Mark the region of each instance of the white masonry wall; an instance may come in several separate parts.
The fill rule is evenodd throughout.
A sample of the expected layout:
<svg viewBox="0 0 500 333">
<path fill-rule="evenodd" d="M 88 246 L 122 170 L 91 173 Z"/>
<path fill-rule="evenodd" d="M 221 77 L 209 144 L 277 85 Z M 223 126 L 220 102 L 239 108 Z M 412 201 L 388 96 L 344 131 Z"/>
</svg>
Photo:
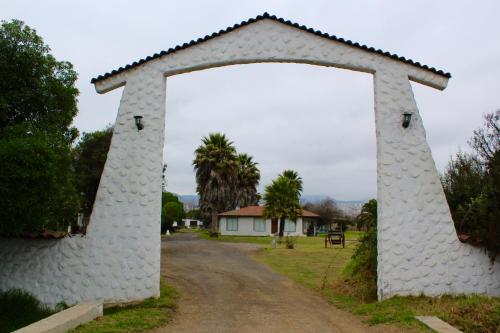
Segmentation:
<svg viewBox="0 0 500 333">
<path fill-rule="evenodd" d="M 492 266 L 484 252 L 458 241 L 411 89 L 409 79 L 442 90 L 448 82 L 446 77 L 373 53 L 320 37 L 269 19 L 264 19 L 202 43 L 153 60 L 95 83 L 100 94 L 125 85 L 115 127 L 111 147 L 103 174 L 87 236 L 57 240 L 0 240 L 0 289 L 21 288 L 32 292 L 44 302 L 53 305 L 62 300 L 73 303 L 83 300 L 126 301 L 158 295 L 160 270 L 160 220 L 162 155 L 164 135 L 165 76 L 226 65 L 265 62 L 291 62 L 343 68 L 374 74 L 379 218 L 378 292 L 381 299 L 392 295 L 462 293 L 477 293 L 500 296 L 500 260 Z M 409 129 L 403 129 L 401 115 L 405 111 L 412 111 L 414 115 Z M 137 114 L 143 116 L 145 128 L 138 133 L 132 117 Z"/>
<path fill-rule="evenodd" d="M 111 146 L 103 173 L 87 234 L 83 236 L 68 237 L 58 240 L 0 239 L 0 290 L 19 288 L 32 292 L 43 302 L 52 306 L 63 300 L 70 304 L 86 300 L 98 300 L 108 302 L 131 301 L 159 295 L 160 261 L 160 217 L 164 130 L 165 78 L 161 73 L 141 71 L 140 75 L 129 78 L 124 90 L 115 124 Z M 144 130 L 138 131 L 132 117 L 137 114 L 144 116 Z"/>
</svg>

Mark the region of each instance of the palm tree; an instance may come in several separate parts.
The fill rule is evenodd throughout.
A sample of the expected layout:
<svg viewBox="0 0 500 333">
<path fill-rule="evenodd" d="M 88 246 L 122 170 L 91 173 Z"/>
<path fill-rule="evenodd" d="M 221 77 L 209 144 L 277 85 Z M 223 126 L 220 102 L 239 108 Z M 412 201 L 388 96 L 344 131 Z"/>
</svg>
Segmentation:
<svg viewBox="0 0 500 333">
<path fill-rule="evenodd" d="M 257 191 L 257 187 L 259 183 L 260 179 L 260 172 L 257 167 L 257 163 L 253 161 L 253 158 L 247 154 L 239 154 L 237 158 L 239 163 L 238 174 L 238 186 L 237 193 L 235 196 L 236 201 L 235 206 L 239 206 L 243 207 L 257 204 L 259 199 Z"/>
<path fill-rule="evenodd" d="M 372 199 L 363 205 L 359 215 L 356 218 L 357 226 L 358 230 L 364 227 L 368 230 L 377 226 L 377 199 Z"/>
<path fill-rule="evenodd" d="M 299 197 L 303 190 L 303 183 L 302 179 L 295 170 L 284 170 L 280 176 L 287 178 L 295 187 L 298 193 Z"/>
<path fill-rule="evenodd" d="M 264 209 L 266 217 L 279 219 L 280 223 L 279 232 L 279 238 L 283 237 L 285 222 L 285 217 L 295 221 L 302 211 L 299 200 L 302 189 L 302 180 L 295 171 L 287 170 L 279 175 L 270 185 L 266 186 L 264 197 L 265 204 Z"/>
<path fill-rule="evenodd" d="M 200 197 L 200 208 L 203 210 L 209 210 L 211 214 L 211 230 L 212 234 L 218 233 L 218 213 L 230 209 L 234 200 L 234 194 L 237 187 L 238 179 L 237 175 L 238 163 L 235 146 L 223 133 L 211 133 L 206 137 L 202 137 L 202 144 L 195 151 L 195 158 L 193 162 L 194 169 L 196 173 L 197 191 Z"/>
</svg>

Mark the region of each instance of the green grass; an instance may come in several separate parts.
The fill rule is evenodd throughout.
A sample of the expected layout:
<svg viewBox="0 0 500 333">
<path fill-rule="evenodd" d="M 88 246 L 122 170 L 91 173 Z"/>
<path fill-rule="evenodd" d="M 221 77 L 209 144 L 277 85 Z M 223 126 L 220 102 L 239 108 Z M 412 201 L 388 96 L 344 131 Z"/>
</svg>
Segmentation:
<svg viewBox="0 0 500 333">
<path fill-rule="evenodd" d="M 171 318 L 175 310 L 178 297 L 176 290 L 162 281 L 160 288 L 160 297 L 148 299 L 138 304 L 127 306 L 117 306 L 104 309 L 104 316 L 81 326 L 70 332 L 77 333 L 111 333 L 134 332 L 139 332 L 159 327 L 168 322 Z"/>
<path fill-rule="evenodd" d="M 45 306 L 33 296 L 30 294 L 21 290 L 14 289 L 9 291 L 0 293 L 0 333 L 8 333 L 28 325 L 49 316 L 55 312 L 53 310 Z"/>
<path fill-rule="evenodd" d="M 279 245 L 277 249 L 271 249 L 271 237 L 221 236 L 217 239 L 201 233 L 200 237 L 229 242 L 242 242 L 262 244 L 264 248 L 255 255 L 256 259 L 268 265 L 274 270 L 286 276 L 300 284 L 321 294 L 330 302 L 340 308 L 348 310 L 359 316 L 368 323 L 373 325 L 385 323 L 427 332 L 431 331 L 415 319 L 415 315 L 429 315 L 436 316 L 465 332 L 477 333 L 482 332 L 489 332 L 500 333 L 500 298 L 490 298 L 479 296 L 444 296 L 440 298 L 426 297 L 395 297 L 379 302 L 363 298 L 358 291 L 364 287 L 363 281 L 355 281 L 347 277 L 345 269 L 350 261 L 359 237 L 363 234 L 351 231 L 346 233 L 346 249 L 339 247 L 324 249 L 324 237 L 298 237 L 298 247 L 294 250 L 285 249 L 283 244 Z"/>
</svg>

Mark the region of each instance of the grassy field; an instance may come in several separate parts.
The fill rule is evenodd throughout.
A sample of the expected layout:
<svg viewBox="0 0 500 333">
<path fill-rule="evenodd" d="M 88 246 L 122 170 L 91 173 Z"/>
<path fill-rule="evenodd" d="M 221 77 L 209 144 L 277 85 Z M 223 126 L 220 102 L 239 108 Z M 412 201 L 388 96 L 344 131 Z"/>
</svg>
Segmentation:
<svg viewBox="0 0 500 333">
<path fill-rule="evenodd" d="M 104 309 L 104 316 L 81 326 L 70 332 L 77 333 L 111 333 L 140 332 L 158 327 L 168 322 L 175 310 L 178 297 L 177 292 L 171 287 L 162 281 L 160 289 L 161 296 L 158 298 L 150 298 L 139 304 L 121 307 L 117 306 Z"/>
<path fill-rule="evenodd" d="M 353 291 L 359 286 L 349 283 L 343 270 L 349 262 L 361 233 L 349 231 L 346 235 L 346 248 L 337 247 L 324 249 L 324 237 L 304 237 L 298 238 L 297 248 L 293 250 L 285 249 L 282 243 L 275 249 L 271 249 L 271 237 L 219 236 L 218 241 L 258 243 L 263 245 L 263 250 L 255 254 L 255 259 L 268 265 L 276 271 L 305 286 L 318 292 L 335 305 L 348 310 L 360 316 L 370 324 L 390 323 L 427 332 L 431 331 L 415 319 L 415 315 L 435 315 L 465 332 L 489 332 L 500 333 L 500 298 L 489 298 L 477 296 L 444 296 L 440 298 L 420 297 L 395 297 L 379 302 L 360 299 Z M 200 233 L 200 237 L 211 239 L 206 233 Z"/>
</svg>

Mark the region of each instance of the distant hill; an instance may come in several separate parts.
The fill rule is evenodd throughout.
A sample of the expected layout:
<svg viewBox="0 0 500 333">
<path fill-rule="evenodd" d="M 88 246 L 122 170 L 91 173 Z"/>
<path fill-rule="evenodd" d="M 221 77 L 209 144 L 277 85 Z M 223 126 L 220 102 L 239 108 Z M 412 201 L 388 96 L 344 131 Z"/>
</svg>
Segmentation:
<svg viewBox="0 0 500 333">
<path fill-rule="evenodd" d="M 360 209 L 361 206 L 368 201 L 368 199 L 352 200 L 337 200 L 333 198 L 334 201 L 338 204 L 341 209 L 346 210 L 354 208 L 355 209 Z M 178 199 L 188 207 L 197 207 L 199 200 L 199 195 L 183 195 L 175 194 L 180 198 Z M 330 196 L 324 195 L 302 195 L 300 200 L 303 205 L 307 202 L 317 203 L 325 199 Z"/>
<path fill-rule="evenodd" d="M 300 200 L 302 204 L 307 203 L 305 202 L 317 203 L 329 197 L 333 199 L 337 204 L 342 205 L 361 205 L 367 202 L 370 199 L 349 200 L 338 200 L 330 196 L 326 195 L 302 195 Z"/>
<path fill-rule="evenodd" d="M 176 194 L 180 201 L 184 203 L 198 203 L 199 199 L 199 196 L 197 195 L 180 195 Z"/>
</svg>

